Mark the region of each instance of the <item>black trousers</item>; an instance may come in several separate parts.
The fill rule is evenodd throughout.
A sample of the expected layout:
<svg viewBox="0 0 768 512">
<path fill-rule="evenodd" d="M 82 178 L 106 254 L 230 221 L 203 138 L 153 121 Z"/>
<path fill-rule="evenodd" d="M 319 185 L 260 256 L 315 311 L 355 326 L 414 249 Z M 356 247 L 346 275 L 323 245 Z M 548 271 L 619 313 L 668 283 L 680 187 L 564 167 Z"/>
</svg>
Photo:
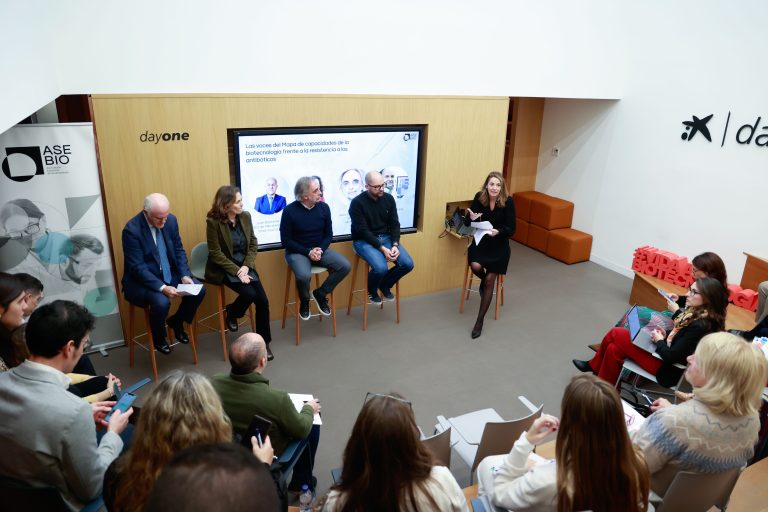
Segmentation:
<svg viewBox="0 0 768 512">
<path fill-rule="evenodd" d="M 262 336 L 268 344 L 271 340 L 269 302 L 264 289 L 260 281 L 252 281 L 247 284 L 239 282 L 235 283 L 225 281 L 223 284 L 237 293 L 237 297 L 227 308 L 230 315 L 236 318 L 240 318 L 244 316 L 251 303 L 254 304 L 256 313 L 256 332 Z"/>
</svg>

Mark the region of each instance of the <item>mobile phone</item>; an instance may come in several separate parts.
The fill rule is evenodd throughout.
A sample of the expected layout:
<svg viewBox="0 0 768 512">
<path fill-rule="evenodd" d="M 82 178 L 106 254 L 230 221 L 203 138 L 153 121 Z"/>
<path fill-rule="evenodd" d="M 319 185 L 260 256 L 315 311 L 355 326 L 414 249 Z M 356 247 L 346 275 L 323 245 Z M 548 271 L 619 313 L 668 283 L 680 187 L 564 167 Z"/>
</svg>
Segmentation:
<svg viewBox="0 0 768 512">
<path fill-rule="evenodd" d="M 248 448 L 252 448 L 251 437 L 255 436 L 260 447 L 267 436 L 271 427 L 272 422 L 258 415 L 254 415 L 245 435 L 241 440 L 242 445 Z"/>
<path fill-rule="evenodd" d="M 124 412 L 128 410 L 136 399 L 136 395 L 129 393 L 123 393 L 119 400 L 109 413 L 105 416 L 104 421 L 108 423 L 114 411 L 118 410 Z"/>
<path fill-rule="evenodd" d="M 116 398 L 119 402 L 120 398 L 121 400 L 122 394 L 118 387 L 116 382 L 114 383 L 113 384 L 113 393 Z"/>
<path fill-rule="evenodd" d="M 675 302 L 672 298 L 667 292 L 660 288 L 657 289 L 657 290 L 660 295 L 661 295 L 667 300 L 671 302 Z"/>
</svg>

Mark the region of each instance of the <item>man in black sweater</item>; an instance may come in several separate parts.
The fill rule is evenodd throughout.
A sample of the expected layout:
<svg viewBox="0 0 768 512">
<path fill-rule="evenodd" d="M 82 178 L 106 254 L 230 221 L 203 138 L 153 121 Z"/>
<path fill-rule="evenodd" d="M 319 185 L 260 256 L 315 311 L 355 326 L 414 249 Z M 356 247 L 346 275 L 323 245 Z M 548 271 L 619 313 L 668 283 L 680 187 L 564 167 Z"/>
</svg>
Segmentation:
<svg viewBox="0 0 768 512">
<path fill-rule="evenodd" d="M 351 270 L 351 265 L 345 257 L 329 248 L 332 237 L 332 224 L 330 208 L 321 199 L 319 179 L 307 176 L 299 178 L 294 189 L 296 201 L 288 205 L 283 211 L 280 226 L 281 241 L 285 251 L 285 258 L 295 274 L 300 300 L 299 314 L 302 320 L 310 319 L 309 292 L 312 265 L 328 268 L 329 275 L 320 287 L 314 290 L 311 295 L 315 300 L 321 313 L 326 316 L 332 314 L 326 297 Z"/>
<path fill-rule="evenodd" d="M 351 221 L 351 233 L 355 252 L 367 262 L 371 268 L 368 278 L 368 292 L 370 301 L 375 304 L 381 304 L 380 290 L 382 298 L 389 301 L 396 299 L 390 290 L 401 278 L 412 270 L 414 266 L 412 258 L 400 244 L 400 228 L 395 199 L 383 189 L 385 181 L 381 173 L 373 171 L 365 176 L 366 192 L 359 195 L 352 200 L 349 210 Z M 388 262 L 394 263 L 392 269 L 388 268 Z"/>
</svg>

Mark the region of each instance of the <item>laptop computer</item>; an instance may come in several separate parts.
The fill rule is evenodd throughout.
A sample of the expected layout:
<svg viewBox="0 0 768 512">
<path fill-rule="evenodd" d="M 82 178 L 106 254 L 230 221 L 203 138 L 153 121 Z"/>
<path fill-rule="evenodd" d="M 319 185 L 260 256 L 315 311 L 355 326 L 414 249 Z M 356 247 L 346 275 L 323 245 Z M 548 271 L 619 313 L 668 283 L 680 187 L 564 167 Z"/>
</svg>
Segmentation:
<svg viewBox="0 0 768 512">
<path fill-rule="evenodd" d="M 635 304 L 630 310 L 627 316 L 629 327 L 630 337 L 632 340 L 633 344 L 646 351 L 653 354 L 656 348 L 655 342 L 652 340 L 650 331 L 642 327 L 639 317 L 638 308 Z"/>
</svg>

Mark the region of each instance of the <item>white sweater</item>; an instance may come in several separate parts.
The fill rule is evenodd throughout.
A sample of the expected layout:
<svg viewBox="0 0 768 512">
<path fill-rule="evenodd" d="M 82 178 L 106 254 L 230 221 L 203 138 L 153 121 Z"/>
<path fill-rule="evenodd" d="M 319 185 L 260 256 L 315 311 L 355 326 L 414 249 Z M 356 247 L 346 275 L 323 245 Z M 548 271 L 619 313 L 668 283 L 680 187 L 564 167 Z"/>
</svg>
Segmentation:
<svg viewBox="0 0 768 512">
<path fill-rule="evenodd" d="M 556 485 L 557 479 L 555 463 L 539 464 L 528 469 L 527 464 L 528 458 L 534 447 L 527 439 L 524 431 L 516 442 L 509 454 L 487 457 L 478 466 L 477 473 L 480 495 L 489 495 L 492 503 L 499 507 L 519 511 L 551 512 L 556 510 Z"/>
<path fill-rule="evenodd" d="M 431 471 L 430 478 L 426 481 L 427 489 L 438 506 L 438 510 L 442 512 L 467 512 L 468 508 L 463 492 L 448 468 L 443 466 L 434 466 Z M 333 512 L 339 509 L 344 501 L 339 501 L 340 495 L 337 491 L 330 491 L 321 512 Z M 431 510 L 432 507 L 428 498 L 416 491 L 416 509 L 408 508 L 407 511 L 422 511 Z"/>
</svg>

